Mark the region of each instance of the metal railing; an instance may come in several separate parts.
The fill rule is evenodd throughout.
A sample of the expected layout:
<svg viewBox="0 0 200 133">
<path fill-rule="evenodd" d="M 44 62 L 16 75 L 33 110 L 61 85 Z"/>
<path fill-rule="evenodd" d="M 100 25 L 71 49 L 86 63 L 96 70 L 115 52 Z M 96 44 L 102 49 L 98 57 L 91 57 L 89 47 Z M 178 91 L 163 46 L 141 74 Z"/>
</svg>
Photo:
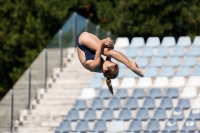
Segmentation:
<svg viewBox="0 0 200 133">
<path fill-rule="evenodd" d="M 104 37 L 110 36 L 114 40 L 117 38 L 109 32 L 103 30 L 100 26 L 96 25 L 80 15 L 74 12 L 71 16 L 62 27 L 55 35 L 53 38 L 33 62 L 30 66 L 23 74 L 2 100 L 0 103 L 0 132 L 11 132 L 14 130 L 13 127 L 14 121 L 19 119 L 20 110 L 25 109 L 32 110 L 31 102 L 35 97 L 39 88 L 47 88 L 47 81 L 49 76 L 52 76 L 52 70 L 56 67 L 60 67 L 61 72 L 63 68 L 63 57 L 66 57 L 68 53 L 67 48 L 70 47 L 75 47 L 79 36 L 83 31 L 87 31 L 96 35 L 101 39 L 106 38 Z"/>
</svg>

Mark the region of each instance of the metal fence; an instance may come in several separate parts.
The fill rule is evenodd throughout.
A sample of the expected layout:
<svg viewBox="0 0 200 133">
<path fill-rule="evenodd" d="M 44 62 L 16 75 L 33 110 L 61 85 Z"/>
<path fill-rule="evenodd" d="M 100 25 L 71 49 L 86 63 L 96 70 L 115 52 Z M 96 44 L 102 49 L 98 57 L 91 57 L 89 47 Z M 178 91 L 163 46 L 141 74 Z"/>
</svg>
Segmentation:
<svg viewBox="0 0 200 133">
<path fill-rule="evenodd" d="M 25 109 L 32 110 L 31 102 L 35 97 L 39 88 L 47 88 L 47 81 L 48 77 L 52 76 L 52 69 L 56 67 L 60 67 L 61 72 L 62 71 L 63 63 L 63 57 L 66 57 L 68 53 L 67 48 L 70 47 L 75 47 L 79 36 L 83 31 L 87 31 L 96 35 L 101 39 L 110 36 L 114 40 L 117 38 L 109 32 L 103 30 L 100 26 L 96 25 L 80 15 L 74 12 L 71 16 L 62 27 L 55 35 L 53 38 L 33 62 L 30 66 L 19 79 L 2 100 L 0 103 L 0 132 L 11 132 L 14 130 L 13 125 L 14 121 L 19 119 L 20 110 Z"/>
</svg>

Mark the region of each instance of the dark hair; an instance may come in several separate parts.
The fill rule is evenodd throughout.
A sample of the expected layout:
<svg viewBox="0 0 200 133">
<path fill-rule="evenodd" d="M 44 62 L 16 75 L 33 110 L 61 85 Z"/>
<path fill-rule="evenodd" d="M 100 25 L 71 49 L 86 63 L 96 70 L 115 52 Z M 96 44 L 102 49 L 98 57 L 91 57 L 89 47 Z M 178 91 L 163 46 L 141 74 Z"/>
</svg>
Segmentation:
<svg viewBox="0 0 200 133">
<path fill-rule="evenodd" d="M 110 78 L 111 79 L 113 79 L 117 77 L 119 72 L 119 68 L 117 64 L 110 66 L 108 66 L 108 69 L 103 73 L 106 78 L 107 78 L 106 81 L 108 87 L 110 92 L 111 92 L 112 96 L 113 94 L 113 88 L 111 82 Z"/>
</svg>

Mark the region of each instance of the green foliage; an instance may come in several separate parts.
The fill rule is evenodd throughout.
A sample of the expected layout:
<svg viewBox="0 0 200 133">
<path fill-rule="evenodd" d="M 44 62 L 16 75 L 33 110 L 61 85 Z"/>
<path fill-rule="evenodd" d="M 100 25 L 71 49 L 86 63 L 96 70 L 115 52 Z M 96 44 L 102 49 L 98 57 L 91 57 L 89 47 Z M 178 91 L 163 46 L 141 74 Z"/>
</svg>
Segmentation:
<svg viewBox="0 0 200 133">
<path fill-rule="evenodd" d="M 69 0 L 65 1 L 53 0 L 0 0 L 0 54 L 0 94 L 4 94 L 16 81 L 24 71 L 30 64 L 46 44 L 48 44 L 50 40 L 69 17 L 75 11 L 102 27 L 118 36 L 126 36 L 130 39 L 134 36 L 143 36 L 146 38 L 150 36 L 157 36 L 161 37 L 168 36 L 174 36 L 177 38 L 182 35 L 188 35 L 193 38 L 194 36 L 199 35 L 200 27 L 200 15 L 198 15 L 200 11 L 200 1 L 198 0 L 189 1 L 185 0 L 176 1 L 164 0 L 110 0 Z M 69 38 L 65 38 L 65 42 L 68 42 Z"/>
</svg>

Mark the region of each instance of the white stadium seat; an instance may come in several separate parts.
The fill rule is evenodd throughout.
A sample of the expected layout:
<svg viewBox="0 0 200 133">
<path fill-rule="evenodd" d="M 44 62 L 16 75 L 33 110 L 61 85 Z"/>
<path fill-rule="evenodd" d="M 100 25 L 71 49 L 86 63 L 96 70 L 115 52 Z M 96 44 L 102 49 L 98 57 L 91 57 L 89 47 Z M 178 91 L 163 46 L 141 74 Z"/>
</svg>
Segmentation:
<svg viewBox="0 0 200 133">
<path fill-rule="evenodd" d="M 160 44 L 160 39 L 157 37 L 150 37 L 147 39 L 146 46 L 149 47 L 158 47 Z"/>
<path fill-rule="evenodd" d="M 144 78 L 139 78 L 139 80 L 136 86 L 138 88 L 148 88 L 152 86 L 152 81 L 150 77 L 142 77 Z"/>
<path fill-rule="evenodd" d="M 129 39 L 126 37 L 118 37 L 116 40 L 115 45 L 113 46 L 118 47 L 128 47 L 129 45 Z"/>
<path fill-rule="evenodd" d="M 189 79 L 187 85 L 187 86 L 200 87 L 200 77 L 198 76 L 193 76 L 189 77 Z"/>
<path fill-rule="evenodd" d="M 192 98 L 196 96 L 197 95 L 197 91 L 195 87 L 184 87 L 183 93 L 181 94 L 181 98 Z"/>
<path fill-rule="evenodd" d="M 130 88 L 134 87 L 136 83 L 135 84 L 135 79 L 131 77 L 124 77 L 122 80 L 122 81 L 119 87 L 122 88 Z"/>
<path fill-rule="evenodd" d="M 160 88 L 167 87 L 169 83 L 168 78 L 169 77 L 157 77 L 153 85 L 153 87 L 159 87 Z"/>
<path fill-rule="evenodd" d="M 172 80 L 169 86 L 172 87 L 181 87 L 185 86 L 185 78 L 181 76 L 174 76 L 172 79 Z"/>
</svg>

